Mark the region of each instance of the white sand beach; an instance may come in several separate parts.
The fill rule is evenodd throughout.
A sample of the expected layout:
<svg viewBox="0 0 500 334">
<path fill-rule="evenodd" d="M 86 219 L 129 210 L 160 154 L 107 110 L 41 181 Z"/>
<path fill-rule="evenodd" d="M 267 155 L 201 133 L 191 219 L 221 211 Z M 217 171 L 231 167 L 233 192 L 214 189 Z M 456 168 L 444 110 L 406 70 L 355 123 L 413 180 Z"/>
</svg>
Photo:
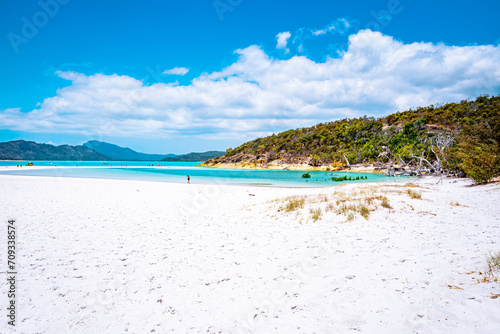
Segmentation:
<svg viewBox="0 0 500 334">
<path fill-rule="evenodd" d="M 7 219 L 16 219 L 18 237 L 17 264 L 18 265 L 16 333 L 366 333 L 500 333 L 500 297 L 500 281 L 484 282 L 487 254 L 500 251 L 500 183 L 471 188 L 468 180 L 426 178 L 414 182 L 418 187 L 352 184 L 336 187 L 317 189 L 246 187 L 220 185 L 174 184 L 154 182 L 17 176 L 0 175 L 0 208 L 1 226 L 0 259 L 2 311 L 6 314 L 6 249 Z M 392 209 L 381 206 L 374 199 L 368 219 L 356 214 L 351 221 L 327 205 L 339 207 L 342 198 L 351 200 L 366 193 L 386 196 Z M 283 211 L 286 201 L 277 200 L 293 195 L 306 196 L 304 208 L 290 212 Z M 311 217 L 310 208 L 321 208 L 322 216 L 315 222 Z M 9 333 L 12 329 L 2 315 L 0 333 Z M 410 198 L 407 189 L 417 192 L 422 198 Z"/>
</svg>

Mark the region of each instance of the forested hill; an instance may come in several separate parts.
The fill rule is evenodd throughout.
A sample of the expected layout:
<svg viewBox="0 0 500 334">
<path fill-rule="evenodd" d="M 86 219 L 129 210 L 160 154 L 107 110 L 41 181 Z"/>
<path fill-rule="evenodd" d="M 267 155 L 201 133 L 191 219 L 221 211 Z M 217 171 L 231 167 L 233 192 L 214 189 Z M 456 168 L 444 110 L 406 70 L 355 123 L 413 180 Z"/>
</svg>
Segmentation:
<svg viewBox="0 0 500 334">
<path fill-rule="evenodd" d="M 497 148 L 500 141 L 500 97 L 482 96 L 473 101 L 465 101 L 437 106 L 431 106 L 395 113 L 383 118 L 363 117 L 318 124 L 312 127 L 290 130 L 274 135 L 250 141 L 236 148 L 227 150 L 224 156 L 208 160 L 204 165 L 213 166 L 221 164 L 245 162 L 264 165 L 271 163 L 288 164 L 296 163 L 316 166 L 334 164 L 344 165 L 346 157 L 351 164 L 360 163 L 372 163 L 382 160 L 400 159 L 407 160 L 422 154 L 431 161 L 436 160 L 430 148 L 432 138 L 439 134 L 446 134 L 455 138 L 453 146 L 456 147 L 460 140 L 459 136 L 465 128 L 480 134 L 475 136 L 488 143 L 495 140 Z"/>
<path fill-rule="evenodd" d="M 49 161 L 64 160 L 95 161 L 114 160 L 113 159 L 84 146 L 76 146 L 64 145 L 56 146 L 48 144 L 41 144 L 29 141 L 19 140 L 0 143 L 0 160 L 47 160 Z"/>
</svg>

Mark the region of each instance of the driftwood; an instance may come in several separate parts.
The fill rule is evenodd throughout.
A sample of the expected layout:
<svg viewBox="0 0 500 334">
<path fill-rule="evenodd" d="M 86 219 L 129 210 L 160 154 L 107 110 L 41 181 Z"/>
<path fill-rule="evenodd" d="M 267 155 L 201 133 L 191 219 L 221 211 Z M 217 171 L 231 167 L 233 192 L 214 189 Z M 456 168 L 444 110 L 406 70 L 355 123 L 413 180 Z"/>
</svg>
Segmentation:
<svg viewBox="0 0 500 334">
<path fill-rule="evenodd" d="M 345 153 L 343 156 L 345 160 L 348 167 L 350 168 L 350 164 L 346 156 L 345 157 Z"/>
<path fill-rule="evenodd" d="M 453 145 L 454 137 L 451 135 L 440 134 L 428 141 L 431 150 L 435 157 L 436 161 L 432 163 L 424 157 L 424 150 L 418 155 L 413 154 L 409 162 L 404 161 L 400 154 L 397 159 L 402 166 L 406 170 L 401 173 L 397 174 L 394 167 L 393 162 L 388 156 L 387 151 L 380 155 L 386 157 L 389 161 L 390 165 L 384 164 L 387 170 L 386 175 L 392 176 L 397 175 L 415 175 L 419 176 L 424 173 L 429 174 L 442 175 L 443 171 L 443 162 L 447 164 L 448 162 L 446 159 L 445 150 Z"/>
<path fill-rule="evenodd" d="M 377 164 L 383 165 L 387 176 L 420 176 L 424 173 L 430 174 L 431 173 L 436 173 L 436 167 L 431 163 L 424 157 L 424 152 L 422 152 L 420 156 L 413 155 L 409 162 L 404 161 L 400 155 L 397 160 L 401 163 L 402 171 L 396 174 L 397 169 L 394 165 L 394 161 L 390 158 L 387 164 L 379 160 Z M 418 163 L 414 165 L 414 161 L 418 161 Z M 429 168 L 425 167 L 428 165 Z M 387 157 L 386 155 L 383 156 Z"/>
</svg>

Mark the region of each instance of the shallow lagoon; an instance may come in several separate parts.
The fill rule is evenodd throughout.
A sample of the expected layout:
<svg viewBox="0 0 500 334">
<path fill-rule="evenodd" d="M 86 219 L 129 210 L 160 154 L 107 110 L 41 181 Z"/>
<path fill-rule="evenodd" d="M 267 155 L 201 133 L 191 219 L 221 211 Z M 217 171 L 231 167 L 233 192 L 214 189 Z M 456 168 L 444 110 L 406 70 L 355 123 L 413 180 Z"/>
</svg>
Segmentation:
<svg viewBox="0 0 500 334">
<path fill-rule="evenodd" d="M 200 162 L 166 162 L 144 161 L 111 161 L 104 165 L 98 161 L 57 161 L 50 164 L 46 161 L 33 161 L 33 165 L 47 168 L 35 169 L 25 166 L 21 168 L 0 170 L 1 174 L 33 176 L 66 177 L 112 179 L 140 180 L 162 182 L 186 183 L 186 176 L 190 175 L 192 184 L 215 184 L 292 187 L 321 187 L 338 185 L 343 183 L 366 182 L 407 181 L 409 177 L 388 177 L 383 174 L 312 171 L 308 172 L 311 176 L 310 178 L 302 178 L 303 171 L 264 170 L 244 169 L 229 169 L 198 167 L 193 167 Z M 357 177 L 366 176 L 366 180 L 334 182 L 331 177 L 349 175 L 353 180 Z M 1 161 L 0 166 L 15 166 L 19 164 L 25 165 L 27 161 Z M 147 165 L 156 165 L 160 163 L 164 165 L 160 167 L 152 167 Z M 54 165 L 67 167 L 65 168 L 58 168 Z"/>
</svg>

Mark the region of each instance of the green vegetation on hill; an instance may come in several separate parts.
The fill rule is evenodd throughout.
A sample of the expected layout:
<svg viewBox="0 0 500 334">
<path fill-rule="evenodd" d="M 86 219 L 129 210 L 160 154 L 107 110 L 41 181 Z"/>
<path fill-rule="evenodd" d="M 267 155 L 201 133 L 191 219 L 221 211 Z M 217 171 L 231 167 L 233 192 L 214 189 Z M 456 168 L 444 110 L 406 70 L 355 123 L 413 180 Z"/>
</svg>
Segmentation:
<svg viewBox="0 0 500 334">
<path fill-rule="evenodd" d="M 48 144 L 41 144 L 33 142 L 21 140 L 13 141 L 0 143 L 0 160 L 46 160 L 51 161 L 62 160 L 95 161 L 114 160 L 109 157 L 83 146 L 76 146 L 64 145 L 56 146 Z"/>
<path fill-rule="evenodd" d="M 318 124 L 312 127 L 290 130 L 248 142 L 234 149 L 228 149 L 224 156 L 206 161 L 207 165 L 244 162 L 266 164 L 278 160 L 282 163 L 306 163 L 313 166 L 332 164 L 344 165 L 346 157 L 351 164 L 362 163 L 409 161 L 420 156 L 432 162 L 444 160 L 448 162 L 444 167 L 467 172 L 464 163 L 466 155 L 471 155 L 472 148 L 480 150 L 481 145 L 490 145 L 486 148 L 493 152 L 497 151 L 500 140 L 500 97 L 481 96 L 473 101 L 464 101 L 436 106 L 423 107 L 395 113 L 383 118 L 363 117 Z M 432 152 L 432 145 L 439 135 L 453 138 L 453 144 L 441 152 Z M 466 137 L 471 144 L 467 147 L 460 144 L 466 142 Z"/>
</svg>

